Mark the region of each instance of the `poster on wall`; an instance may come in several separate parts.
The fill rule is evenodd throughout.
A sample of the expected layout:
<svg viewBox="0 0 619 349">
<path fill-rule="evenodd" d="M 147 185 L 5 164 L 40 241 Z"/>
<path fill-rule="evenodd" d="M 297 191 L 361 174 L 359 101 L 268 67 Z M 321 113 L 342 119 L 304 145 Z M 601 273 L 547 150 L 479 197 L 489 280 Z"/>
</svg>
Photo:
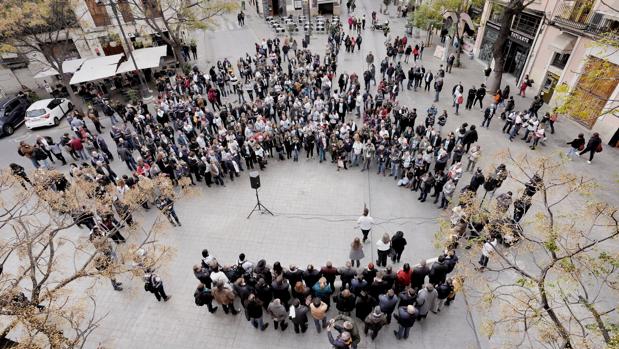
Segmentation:
<svg viewBox="0 0 619 349">
<path fill-rule="evenodd" d="M 303 7 L 303 0 L 295 0 L 294 2 L 294 6 L 295 10 L 301 10 Z"/>
</svg>

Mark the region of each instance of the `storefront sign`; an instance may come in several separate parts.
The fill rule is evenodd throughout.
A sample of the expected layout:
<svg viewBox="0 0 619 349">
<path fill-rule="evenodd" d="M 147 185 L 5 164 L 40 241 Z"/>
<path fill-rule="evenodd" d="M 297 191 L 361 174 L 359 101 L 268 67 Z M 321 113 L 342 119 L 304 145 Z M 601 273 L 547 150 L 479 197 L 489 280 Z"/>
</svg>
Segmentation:
<svg viewBox="0 0 619 349">
<path fill-rule="evenodd" d="M 531 41 L 531 39 L 523 35 L 513 31 L 511 31 L 510 36 L 511 38 L 519 41 L 525 44 L 530 45 Z"/>
</svg>

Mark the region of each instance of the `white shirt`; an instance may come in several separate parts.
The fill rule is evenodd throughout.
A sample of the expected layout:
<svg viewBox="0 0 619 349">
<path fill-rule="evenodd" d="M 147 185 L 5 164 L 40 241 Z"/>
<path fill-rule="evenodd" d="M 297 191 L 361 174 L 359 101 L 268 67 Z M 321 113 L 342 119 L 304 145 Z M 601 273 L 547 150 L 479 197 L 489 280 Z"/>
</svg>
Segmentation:
<svg viewBox="0 0 619 349">
<path fill-rule="evenodd" d="M 380 251 L 386 251 L 390 249 L 390 243 L 384 243 L 381 238 L 381 240 L 377 241 L 376 246 L 377 244 L 377 249 Z"/>
<path fill-rule="evenodd" d="M 370 216 L 360 216 L 357 222 L 361 230 L 370 230 L 372 227 L 374 223 L 374 221 L 372 217 Z"/>
<path fill-rule="evenodd" d="M 495 248 L 497 245 L 497 241 L 498 240 L 494 239 L 490 242 L 486 242 L 483 246 L 482 250 L 482 254 L 487 257 L 492 253 L 494 252 Z"/>
</svg>

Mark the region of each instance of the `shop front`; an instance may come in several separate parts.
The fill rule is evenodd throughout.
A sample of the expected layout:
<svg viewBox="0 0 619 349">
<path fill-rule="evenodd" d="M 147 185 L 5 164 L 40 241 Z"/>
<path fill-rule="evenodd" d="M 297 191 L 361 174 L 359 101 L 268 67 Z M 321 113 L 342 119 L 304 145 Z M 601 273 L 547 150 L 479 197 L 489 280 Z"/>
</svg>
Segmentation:
<svg viewBox="0 0 619 349">
<path fill-rule="evenodd" d="M 505 73 L 509 73 L 518 78 L 522 74 L 527 58 L 530 53 L 533 39 L 530 35 L 512 30 L 505 48 L 506 52 L 506 56 L 505 63 L 503 68 Z M 493 58 L 493 48 L 499 34 L 499 26 L 489 21 L 488 20 L 485 30 L 482 43 L 479 51 L 478 58 L 486 63 L 490 64 Z"/>
</svg>

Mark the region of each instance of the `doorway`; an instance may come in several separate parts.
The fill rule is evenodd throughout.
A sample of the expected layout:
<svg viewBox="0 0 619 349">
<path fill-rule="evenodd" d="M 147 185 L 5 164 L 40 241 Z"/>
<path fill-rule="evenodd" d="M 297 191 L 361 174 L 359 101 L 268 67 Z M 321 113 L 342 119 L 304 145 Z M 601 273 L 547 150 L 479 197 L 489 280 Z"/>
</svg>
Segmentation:
<svg viewBox="0 0 619 349">
<path fill-rule="evenodd" d="M 334 8 L 333 3 L 325 3 L 323 4 L 318 4 L 318 11 L 319 15 L 333 15 L 334 11 L 333 10 Z"/>
<path fill-rule="evenodd" d="M 505 62 L 504 71 L 518 77 L 521 73 L 524 67 L 527 57 L 529 48 L 521 45 L 515 42 L 510 40 L 508 43 L 507 57 Z"/>
<path fill-rule="evenodd" d="M 280 0 L 271 0 L 271 16 L 277 16 L 281 15 Z"/>
</svg>

